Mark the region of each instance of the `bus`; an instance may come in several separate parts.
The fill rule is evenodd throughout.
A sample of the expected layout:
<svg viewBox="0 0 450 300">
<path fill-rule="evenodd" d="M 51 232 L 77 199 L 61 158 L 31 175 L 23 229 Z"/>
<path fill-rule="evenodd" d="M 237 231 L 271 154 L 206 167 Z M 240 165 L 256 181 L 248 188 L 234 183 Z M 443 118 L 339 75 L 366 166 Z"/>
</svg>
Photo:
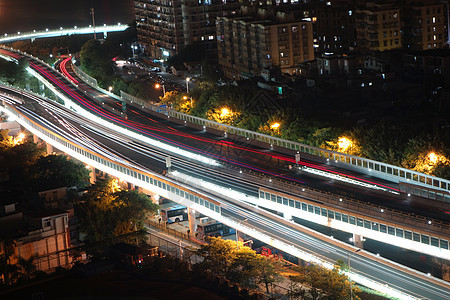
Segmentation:
<svg viewBox="0 0 450 300">
<path fill-rule="evenodd" d="M 236 232 L 237 231 L 233 228 L 221 223 L 214 221 L 210 221 L 210 222 L 199 224 L 197 225 L 196 236 L 198 239 L 202 239 L 202 240 L 206 237 L 210 236 L 217 237 L 227 235 L 235 234 Z"/>
<path fill-rule="evenodd" d="M 187 208 L 184 206 L 180 205 L 177 205 L 163 209 L 160 210 L 160 214 L 161 216 L 162 222 L 166 222 L 169 224 L 176 222 L 178 222 L 188 220 L 188 215 Z"/>
</svg>

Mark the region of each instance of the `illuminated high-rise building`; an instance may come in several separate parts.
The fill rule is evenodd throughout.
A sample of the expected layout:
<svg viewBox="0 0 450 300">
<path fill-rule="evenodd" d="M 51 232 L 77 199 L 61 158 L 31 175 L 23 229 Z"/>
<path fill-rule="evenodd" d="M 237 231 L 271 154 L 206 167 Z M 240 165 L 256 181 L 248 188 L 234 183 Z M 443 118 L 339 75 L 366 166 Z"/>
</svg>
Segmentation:
<svg viewBox="0 0 450 300">
<path fill-rule="evenodd" d="M 181 49 L 191 44 L 202 43 L 206 49 L 216 49 L 216 26 L 215 28 L 216 17 L 222 16 L 233 13 L 233 9 L 239 8 L 240 2 L 237 0 L 135 0 L 135 9 L 137 28 L 138 40 L 144 47 L 148 55 L 154 58 L 166 58 L 178 54 Z"/>
</svg>

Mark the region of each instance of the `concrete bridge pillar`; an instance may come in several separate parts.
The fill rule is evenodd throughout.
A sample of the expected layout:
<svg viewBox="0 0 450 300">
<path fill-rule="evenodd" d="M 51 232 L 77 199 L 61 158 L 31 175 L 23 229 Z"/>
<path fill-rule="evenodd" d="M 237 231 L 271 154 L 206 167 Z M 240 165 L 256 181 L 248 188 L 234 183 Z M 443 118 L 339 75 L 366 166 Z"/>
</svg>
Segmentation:
<svg viewBox="0 0 450 300">
<path fill-rule="evenodd" d="M 33 134 L 33 142 L 36 144 L 40 143 L 39 142 L 39 137 L 35 134 Z"/>
<path fill-rule="evenodd" d="M 51 155 L 53 152 L 53 147 L 50 143 L 46 143 L 46 147 L 47 155 Z"/>
<path fill-rule="evenodd" d="M 364 240 L 363 236 L 355 234 L 353 234 L 353 242 L 354 246 L 359 248 L 363 249 L 363 244 Z"/>
<path fill-rule="evenodd" d="M 195 210 L 191 208 L 188 207 L 188 214 L 189 228 L 190 232 L 189 234 L 190 236 L 194 236 L 196 231 L 196 221 Z"/>
</svg>

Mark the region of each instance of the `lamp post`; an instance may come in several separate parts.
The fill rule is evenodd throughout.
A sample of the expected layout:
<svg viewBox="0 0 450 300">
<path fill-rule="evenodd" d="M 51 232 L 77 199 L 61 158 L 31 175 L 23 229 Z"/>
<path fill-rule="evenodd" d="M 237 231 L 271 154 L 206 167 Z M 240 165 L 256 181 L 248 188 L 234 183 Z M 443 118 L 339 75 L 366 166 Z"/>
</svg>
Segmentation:
<svg viewBox="0 0 450 300">
<path fill-rule="evenodd" d="M 163 84 L 161 85 L 157 83 L 155 86 L 156 89 L 159 89 L 162 85 L 163 93 L 163 97 L 165 97 L 165 93 L 166 93 L 165 89 L 165 85 Z"/>
<path fill-rule="evenodd" d="M 94 8 L 92 8 L 91 7 L 90 12 L 92 16 L 93 29 L 94 33 L 94 38 L 96 41 L 96 37 L 95 24 L 95 15 Z"/>
<path fill-rule="evenodd" d="M 189 93 L 189 87 L 188 86 L 190 79 L 188 76 L 186 79 L 186 92 Z"/>
<path fill-rule="evenodd" d="M 237 251 L 239 251 L 239 246 L 238 241 L 239 243 L 238 234 L 238 230 L 236 227 L 236 235 L 235 235 L 236 237 Z M 249 219 L 247 218 L 244 219 L 238 222 L 238 224 L 242 224 L 241 223 L 246 221 Z"/>
<path fill-rule="evenodd" d="M 350 257 L 351 255 L 360 251 L 361 251 L 361 249 L 357 249 L 357 250 L 353 252 L 350 252 L 346 255 L 348 255 L 348 269 L 349 279 L 350 295 L 350 300 L 353 300 L 352 283 L 351 279 L 350 278 Z"/>
</svg>

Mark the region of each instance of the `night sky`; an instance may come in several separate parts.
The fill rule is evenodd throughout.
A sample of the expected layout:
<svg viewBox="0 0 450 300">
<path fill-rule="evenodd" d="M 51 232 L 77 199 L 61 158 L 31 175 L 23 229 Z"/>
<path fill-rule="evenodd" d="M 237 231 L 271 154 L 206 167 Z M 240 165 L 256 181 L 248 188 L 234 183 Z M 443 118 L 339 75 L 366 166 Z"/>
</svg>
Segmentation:
<svg viewBox="0 0 450 300">
<path fill-rule="evenodd" d="M 90 8 L 94 6 L 95 12 L 95 19 L 96 25 L 111 24 L 115 24 L 119 23 L 126 24 L 130 23 L 134 18 L 133 0 L 76 0 L 70 1 L 40 0 L 0 0 L 0 34 L 7 33 L 14 33 L 18 31 L 43 30 L 46 28 L 52 29 L 62 27 L 76 26 L 80 27 L 92 24 L 92 20 L 90 14 Z"/>
</svg>

